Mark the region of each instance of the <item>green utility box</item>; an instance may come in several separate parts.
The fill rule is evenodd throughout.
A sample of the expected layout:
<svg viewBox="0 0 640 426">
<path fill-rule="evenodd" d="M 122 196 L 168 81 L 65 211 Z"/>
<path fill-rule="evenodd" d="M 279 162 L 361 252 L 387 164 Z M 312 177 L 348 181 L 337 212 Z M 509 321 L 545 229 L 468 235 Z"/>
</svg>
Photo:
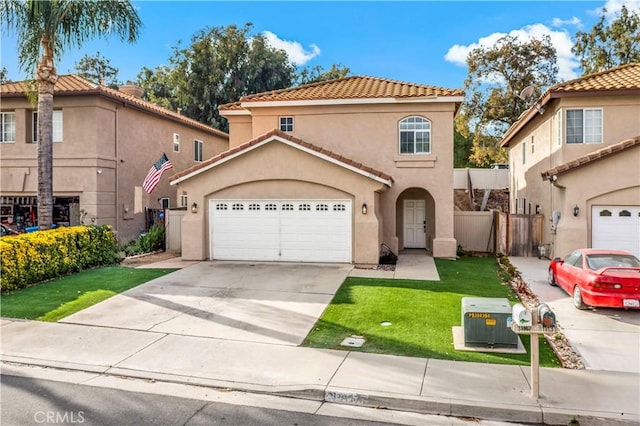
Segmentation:
<svg viewBox="0 0 640 426">
<path fill-rule="evenodd" d="M 512 308 L 507 298 L 484 298 L 464 297 L 462 300 L 462 323 L 464 331 L 465 346 L 494 347 L 518 347 L 518 336 L 511 330 L 512 314 Z"/>
</svg>

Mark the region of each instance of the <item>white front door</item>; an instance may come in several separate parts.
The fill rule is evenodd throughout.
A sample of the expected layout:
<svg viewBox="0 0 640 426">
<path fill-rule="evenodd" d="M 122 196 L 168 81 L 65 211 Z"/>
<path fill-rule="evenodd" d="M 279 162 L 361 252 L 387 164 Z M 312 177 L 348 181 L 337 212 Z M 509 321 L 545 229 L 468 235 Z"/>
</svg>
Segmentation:
<svg viewBox="0 0 640 426">
<path fill-rule="evenodd" d="M 426 227 L 425 204 L 425 200 L 404 200 L 404 248 L 426 248 Z"/>
</svg>

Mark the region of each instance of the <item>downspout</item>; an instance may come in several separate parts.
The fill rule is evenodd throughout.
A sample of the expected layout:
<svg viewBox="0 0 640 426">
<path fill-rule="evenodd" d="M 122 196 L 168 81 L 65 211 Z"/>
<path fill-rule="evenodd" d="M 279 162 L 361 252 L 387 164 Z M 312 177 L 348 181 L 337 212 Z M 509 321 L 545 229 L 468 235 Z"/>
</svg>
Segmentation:
<svg viewBox="0 0 640 426">
<path fill-rule="evenodd" d="M 115 185 L 116 218 L 115 231 L 117 236 L 119 235 L 119 231 L 120 217 L 121 214 L 119 206 L 120 199 L 119 198 L 118 184 L 119 180 L 119 128 L 118 123 L 119 109 L 117 103 L 115 106 L 115 118 L 114 123 L 115 129 L 115 178 L 114 187 Z"/>
</svg>

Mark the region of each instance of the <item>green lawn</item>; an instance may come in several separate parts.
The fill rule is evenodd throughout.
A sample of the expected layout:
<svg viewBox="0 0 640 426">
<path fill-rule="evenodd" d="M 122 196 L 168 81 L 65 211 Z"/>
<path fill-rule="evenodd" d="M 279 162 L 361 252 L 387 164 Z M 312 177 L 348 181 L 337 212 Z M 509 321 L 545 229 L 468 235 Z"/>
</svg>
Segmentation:
<svg viewBox="0 0 640 426">
<path fill-rule="evenodd" d="M 358 278 L 348 277 L 303 344 L 307 346 L 338 349 L 347 349 L 339 344 L 346 337 L 354 335 L 363 336 L 366 341 L 362 348 L 348 347 L 351 350 L 462 361 L 529 365 L 529 336 L 520 336 L 528 354 L 508 354 L 456 351 L 453 345 L 452 326 L 461 326 L 461 298 L 466 297 L 506 297 L 514 304 L 517 300 L 511 289 L 498 278 L 495 258 L 462 258 L 455 261 L 435 259 L 441 281 L 424 281 Z M 559 367 L 560 363 L 545 339 L 540 337 L 540 366 Z M 387 327 L 380 326 L 384 320 L 393 324 Z"/>
<path fill-rule="evenodd" d="M 3 317 L 40 320 L 45 321 L 56 321 L 124 291 L 171 272 L 176 269 L 138 269 L 115 266 L 88 270 L 2 295 L 0 299 L 0 315 Z"/>
</svg>

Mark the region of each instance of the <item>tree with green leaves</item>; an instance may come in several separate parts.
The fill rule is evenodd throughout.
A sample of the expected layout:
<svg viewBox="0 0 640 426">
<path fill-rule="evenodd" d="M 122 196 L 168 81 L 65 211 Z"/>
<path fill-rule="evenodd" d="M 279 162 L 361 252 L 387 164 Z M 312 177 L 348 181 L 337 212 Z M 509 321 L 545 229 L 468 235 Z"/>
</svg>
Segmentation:
<svg viewBox="0 0 640 426">
<path fill-rule="evenodd" d="M 74 0 L 3 0 L 0 4 L 0 19 L 3 31 L 17 34 L 20 67 L 26 72 L 35 72 L 38 96 L 38 126 L 37 130 L 38 142 L 37 162 L 38 166 L 38 183 L 37 187 L 38 209 L 38 224 L 41 229 L 49 229 L 53 221 L 53 104 L 54 88 L 58 77 L 55 63 L 67 49 L 80 48 L 84 43 L 92 38 L 117 34 L 123 40 L 135 42 L 142 24 L 135 9 L 128 0 L 104 0 L 96 1 Z"/>
<path fill-rule="evenodd" d="M 3 84 L 7 82 L 8 81 L 7 77 L 8 75 L 8 71 L 6 67 L 2 67 L 0 70 L 0 84 Z"/>
<path fill-rule="evenodd" d="M 95 55 L 91 56 L 86 54 L 77 62 L 75 64 L 75 72 L 80 76 L 96 83 L 101 83 L 116 89 L 120 85 L 117 79 L 119 70 L 111 65 L 111 63 L 109 59 L 102 56 L 98 50 Z"/>
<path fill-rule="evenodd" d="M 625 64 L 640 62 L 640 15 L 636 12 L 630 11 L 623 5 L 617 18 L 609 22 L 606 21 L 606 9 L 603 9 L 600 19 L 593 27 L 590 32 L 577 32 L 574 37 L 575 41 L 572 51 L 579 59 L 584 74 L 588 74 L 606 70 Z"/>
<path fill-rule="evenodd" d="M 289 60 L 285 51 L 271 47 L 263 35 L 251 33 L 252 24 L 248 23 L 242 28 L 234 26 L 206 28 L 197 32 L 192 38 L 189 46 L 183 48 L 179 45 L 173 48 L 173 55 L 169 58 L 170 65 L 159 67 L 154 70 L 144 68 L 138 75 L 138 85 L 145 90 L 145 99 L 174 110 L 180 108 L 184 115 L 227 132 L 228 125 L 225 119 L 220 116 L 218 109 L 220 105 L 236 101 L 245 95 L 290 87 L 295 77 L 295 69 Z"/>
<path fill-rule="evenodd" d="M 326 70 L 321 66 L 319 65 L 312 68 L 308 67 L 299 70 L 296 79 L 298 85 L 303 85 L 318 82 L 336 79 L 343 78 L 350 74 L 350 69 L 341 65 L 335 64 L 328 70 Z"/>
<path fill-rule="evenodd" d="M 515 36 L 505 36 L 489 47 L 479 47 L 472 50 L 467 57 L 468 74 L 465 83 L 466 98 L 463 108 L 473 135 L 472 162 L 479 167 L 487 167 L 493 163 L 504 162 L 508 156 L 505 150 L 499 147 L 499 142 L 506 131 L 530 105 L 518 96 L 527 86 L 532 88 L 531 99 L 535 100 L 547 87 L 557 82 L 558 70 L 556 52 L 547 35 L 539 39 L 533 38 L 528 41 L 521 41 Z"/>
</svg>

